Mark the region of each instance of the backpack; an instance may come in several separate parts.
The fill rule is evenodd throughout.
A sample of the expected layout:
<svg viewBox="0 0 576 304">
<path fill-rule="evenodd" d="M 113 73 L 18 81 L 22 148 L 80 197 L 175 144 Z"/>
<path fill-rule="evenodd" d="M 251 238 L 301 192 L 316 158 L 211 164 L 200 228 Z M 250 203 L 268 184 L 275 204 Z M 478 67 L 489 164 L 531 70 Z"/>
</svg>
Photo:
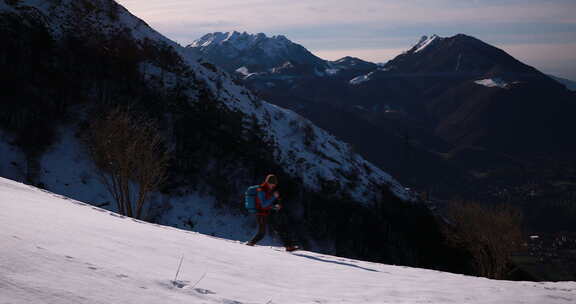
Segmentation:
<svg viewBox="0 0 576 304">
<path fill-rule="evenodd" d="M 259 187 L 260 189 L 260 185 L 249 186 L 245 193 L 245 207 L 249 213 L 255 213 L 257 212 L 256 205 L 256 198 L 258 190 Z"/>
</svg>

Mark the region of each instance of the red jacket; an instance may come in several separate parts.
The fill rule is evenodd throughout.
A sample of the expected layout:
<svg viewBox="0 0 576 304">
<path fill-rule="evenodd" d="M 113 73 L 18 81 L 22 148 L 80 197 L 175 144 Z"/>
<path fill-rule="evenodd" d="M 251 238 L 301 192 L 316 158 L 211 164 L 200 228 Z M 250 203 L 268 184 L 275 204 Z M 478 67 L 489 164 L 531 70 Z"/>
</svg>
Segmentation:
<svg viewBox="0 0 576 304">
<path fill-rule="evenodd" d="M 276 201 L 276 197 L 274 195 L 274 191 L 272 191 L 267 183 L 263 183 L 258 190 L 255 201 L 256 203 L 257 215 L 263 215 L 265 216 L 270 214 L 270 212 L 274 206 L 274 202 Z"/>
</svg>

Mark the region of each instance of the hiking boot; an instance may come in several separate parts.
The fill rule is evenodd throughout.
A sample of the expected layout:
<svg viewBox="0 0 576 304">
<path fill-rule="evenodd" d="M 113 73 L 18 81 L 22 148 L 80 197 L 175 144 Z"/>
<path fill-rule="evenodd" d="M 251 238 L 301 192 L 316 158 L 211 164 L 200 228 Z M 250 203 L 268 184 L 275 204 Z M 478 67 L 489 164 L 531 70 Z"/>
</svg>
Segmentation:
<svg viewBox="0 0 576 304">
<path fill-rule="evenodd" d="M 249 242 L 244 243 L 248 246 L 255 246 L 255 243 Z"/>
<path fill-rule="evenodd" d="M 292 252 L 300 249 L 300 247 L 296 246 L 288 246 L 284 249 L 288 252 Z"/>
</svg>

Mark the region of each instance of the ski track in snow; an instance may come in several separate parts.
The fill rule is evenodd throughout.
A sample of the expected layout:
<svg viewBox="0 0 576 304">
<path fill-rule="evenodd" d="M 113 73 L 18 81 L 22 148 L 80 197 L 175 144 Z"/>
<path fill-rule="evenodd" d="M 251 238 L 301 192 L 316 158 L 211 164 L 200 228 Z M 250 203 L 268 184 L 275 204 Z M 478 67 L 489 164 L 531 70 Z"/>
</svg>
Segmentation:
<svg viewBox="0 0 576 304">
<path fill-rule="evenodd" d="M 0 241 L 2 248 L 0 259 L 0 304 L 41 303 L 308 303 L 525 303 L 543 304 L 570 303 L 576 301 L 576 282 L 522 282 L 498 281 L 421 269 L 372 263 L 303 251 L 288 254 L 279 248 L 262 246 L 251 247 L 235 242 L 177 229 L 138 221 L 95 207 L 0 177 Z M 179 262 L 183 255 L 183 262 L 178 277 L 174 281 Z"/>
</svg>

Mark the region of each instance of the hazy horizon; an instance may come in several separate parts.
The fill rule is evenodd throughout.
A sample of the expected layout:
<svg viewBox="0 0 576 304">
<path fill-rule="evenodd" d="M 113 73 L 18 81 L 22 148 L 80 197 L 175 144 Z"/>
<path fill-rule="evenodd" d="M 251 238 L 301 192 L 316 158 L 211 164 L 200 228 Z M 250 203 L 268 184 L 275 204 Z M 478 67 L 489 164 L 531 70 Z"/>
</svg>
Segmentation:
<svg viewBox="0 0 576 304">
<path fill-rule="evenodd" d="M 234 31 L 254 33 L 262 32 L 268 35 L 284 35 L 289 39 L 302 45 L 319 57 L 330 60 L 351 56 L 374 62 L 386 62 L 413 46 L 422 36 L 435 34 L 446 37 L 461 33 L 473 36 L 504 50 L 516 58 L 546 73 L 576 81 L 576 16 L 576 0 L 550 0 L 545 2 L 534 0 L 467 0 L 463 1 L 447 0 L 392 0 L 384 2 L 373 0 L 360 0 L 353 3 L 336 0 L 297 1 L 229 0 L 216 1 L 200 0 L 192 2 L 180 0 L 119 0 L 118 2 L 166 36 L 182 45 L 186 45 L 208 33 Z"/>
</svg>

